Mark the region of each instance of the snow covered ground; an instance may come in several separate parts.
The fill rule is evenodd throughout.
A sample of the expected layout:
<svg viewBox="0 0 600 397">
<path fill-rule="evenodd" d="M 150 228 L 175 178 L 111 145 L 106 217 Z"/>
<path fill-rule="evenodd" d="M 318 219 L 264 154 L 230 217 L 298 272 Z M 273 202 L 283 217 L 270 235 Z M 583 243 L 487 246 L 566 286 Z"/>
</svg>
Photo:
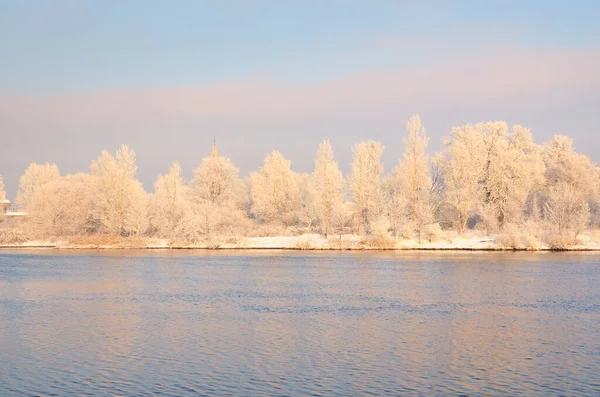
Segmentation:
<svg viewBox="0 0 600 397">
<path fill-rule="evenodd" d="M 31 241 L 19 244 L 1 246 L 0 248 L 38 248 L 42 247 L 68 249 L 225 249 L 280 249 L 303 250 L 379 250 L 386 249 L 409 250 L 511 250 L 511 247 L 503 247 L 499 242 L 498 236 L 487 236 L 473 232 L 461 235 L 451 232 L 446 232 L 444 237 L 434 242 L 424 241 L 420 242 L 416 239 L 403 240 L 383 239 L 383 242 L 369 237 L 352 235 L 332 236 L 325 238 L 318 234 L 308 234 L 297 236 L 256 237 L 242 238 L 225 238 L 203 244 L 191 245 L 172 244 L 166 239 L 140 239 L 133 240 L 124 239 L 118 243 L 95 244 L 91 243 L 74 243 L 66 241 Z M 571 250 L 600 250 L 600 235 L 596 233 L 588 233 L 580 236 L 581 245 L 573 246 Z M 537 250 L 549 250 L 548 246 L 540 243 L 535 245 Z M 532 249 L 529 247 L 519 247 L 519 249 Z"/>
</svg>

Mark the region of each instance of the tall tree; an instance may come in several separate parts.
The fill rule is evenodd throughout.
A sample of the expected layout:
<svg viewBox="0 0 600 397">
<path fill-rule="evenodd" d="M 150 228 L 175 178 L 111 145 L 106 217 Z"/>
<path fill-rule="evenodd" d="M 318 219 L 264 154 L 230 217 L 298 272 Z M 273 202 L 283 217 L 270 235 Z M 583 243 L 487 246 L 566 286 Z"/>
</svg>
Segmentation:
<svg viewBox="0 0 600 397">
<path fill-rule="evenodd" d="M 199 229 L 204 236 L 211 236 L 218 233 L 225 223 L 232 223 L 227 219 L 231 219 L 232 215 L 240 215 L 236 203 L 236 199 L 238 180 L 238 171 L 229 158 L 220 155 L 215 143 L 209 156 L 205 157 L 198 168 L 194 170 L 194 175 L 191 188 L 191 194 L 194 205 L 191 219 L 185 222 L 189 225 L 195 218 Z"/>
<path fill-rule="evenodd" d="M 321 232 L 326 238 L 330 228 L 332 214 L 335 208 L 341 206 L 343 202 L 343 177 L 338 165 L 334 160 L 333 152 L 331 144 L 329 140 L 324 140 L 319 146 L 315 160 L 314 181 L 318 216 L 321 223 Z"/>
<path fill-rule="evenodd" d="M 457 213 L 457 227 L 459 232 L 465 229 L 467 218 L 476 212 L 483 220 L 488 232 L 497 227 L 502 228 L 506 222 L 520 219 L 527 199 L 535 187 L 542 184 L 544 168 L 539 149 L 533 142 L 530 131 L 520 126 L 514 126 L 511 132 L 505 122 L 487 122 L 453 128 L 452 135 L 447 141 L 444 171 L 447 200 L 455 206 Z"/>
<path fill-rule="evenodd" d="M 590 214 L 590 210 L 589 205 L 583 193 L 580 191 L 573 189 L 573 185 L 565 182 L 561 182 L 550 187 L 547 194 L 547 199 L 544 205 L 545 218 L 550 224 L 556 233 L 554 237 L 556 245 L 562 248 L 573 243 L 577 237 L 588 225 Z"/>
<path fill-rule="evenodd" d="M 57 166 L 53 163 L 46 163 L 42 165 L 41 164 L 31 163 L 19 180 L 19 190 L 17 194 L 17 203 L 20 209 L 30 213 L 35 212 L 35 207 L 44 197 L 39 194 L 41 188 L 46 184 L 59 178 L 60 174 Z"/>
<path fill-rule="evenodd" d="M 380 142 L 372 141 L 363 141 L 353 146 L 353 161 L 351 165 L 351 173 L 349 177 L 349 184 L 351 189 L 353 202 L 355 207 L 355 221 L 356 233 L 360 235 L 362 224 L 368 224 L 379 215 L 381 208 L 381 177 L 383 173 L 383 165 L 380 160 L 381 155 L 383 152 L 383 146 Z"/>
<path fill-rule="evenodd" d="M 414 115 L 408 121 L 406 125 L 407 131 L 407 135 L 404 139 L 405 149 L 404 155 L 398 166 L 394 173 L 399 178 L 401 189 L 400 193 L 406 195 L 408 200 L 411 204 L 411 220 L 413 225 L 417 230 L 420 238 L 424 226 L 432 219 L 430 205 L 431 181 L 429 165 L 429 160 L 426 150 L 429 139 L 418 115 Z"/>
<path fill-rule="evenodd" d="M 291 161 L 285 159 L 280 152 L 274 151 L 266 157 L 260 171 L 252 174 L 251 179 L 252 211 L 258 218 L 266 222 L 272 222 L 290 224 L 294 221 L 294 213 L 299 207 L 299 190 L 295 176 L 291 168 Z"/>
<path fill-rule="evenodd" d="M 136 178 L 137 172 L 136 157 L 135 152 L 126 145 L 122 145 L 116 152 L 116 157 L 105 151 L 95 160 L 91 162 L 90 169 L 94 179 L 95 188 L 94 199 L 94 208 L 96 216 L 107 232 L 119 235 L 143 233 L 142 217 L 147 210 L 146 206 L 148 198 L 140 183 Z"/>
<path fill-rule="evenodd" d="M 187 206 L 186 199 L 187 190 L 181 175 L 181 168 L 178 162 L 173 162 L 168 174 L 159 176 L 154 185 L 155 191 L 151 201 L 151 220 L 152 228 L 159 236 L 164 237 L 171 238 L 175 236 L 175 232 L 185 214 Z"/>
<path fill-rule="evenodd" d="M 95 231 L 93 212 L 93 178 L 88 174 L 79 174 L 63 176 L 45 184 L 40 188 L 39 193 L 44 199 L 39 201 L 34 212 L 29 214 L 27 220 L 29 232 L 32 236 L 41 238 L 91 234 Z"/>
<path fill-rule="evenodd" d="M 200 166 L 194 170 L 194 174 L 192 182 L 192 195 L 195 200 L 200 203 L 223 204 L 228 203 L 234 200 L 235 188 L 239 171 L 233 164 L 229 158 L 219 155 L 216 145 L 214 145 L 210 155 L 203 159 Z"/>
</svg>

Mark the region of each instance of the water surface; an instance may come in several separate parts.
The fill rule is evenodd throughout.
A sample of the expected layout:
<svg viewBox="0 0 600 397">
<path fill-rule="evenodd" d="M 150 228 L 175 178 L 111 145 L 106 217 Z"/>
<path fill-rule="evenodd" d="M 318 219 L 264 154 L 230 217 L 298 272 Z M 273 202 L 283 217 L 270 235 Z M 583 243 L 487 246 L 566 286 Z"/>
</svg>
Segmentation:
<svg viewBox="0 0 600 397">
<path fill-rule="evenodd" d="M 600 395 L 600 255 L 588 253 L 451 253 L 410 252 L 352 253 L 159 251 L 67 252 L 53 251 L 0 251 L 0 396 L 81 396 L 85 395 L 164 396 L 314 396 L 478 395 L 579 396 Z"/>
</svg>

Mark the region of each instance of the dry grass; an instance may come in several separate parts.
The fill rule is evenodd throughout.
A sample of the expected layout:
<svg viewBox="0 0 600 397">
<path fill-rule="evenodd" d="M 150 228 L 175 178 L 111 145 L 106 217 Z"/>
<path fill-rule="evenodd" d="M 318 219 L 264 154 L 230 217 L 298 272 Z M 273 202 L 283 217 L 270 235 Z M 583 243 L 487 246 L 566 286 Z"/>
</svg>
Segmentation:
<svg viewBox="0 0 600 397">
<path fill-rule="evenodd" d="M 311 250 L 315 249 L 315 248 L 309 240 L 300 240 L 296 243 L 295 247 L 296 249 L 305 250 Z"/>
<path fill-rule="evenodd" d="M 395 240 L 391 238 L 382 236 L 374 236 L 372 237 L 368 237 L 362 240 L 360 244 L 365 248 L 370 249 L 394 249 L 397 245 Z"/>
<path fill-rule="evenodd" d="M 523 250 L 523 249 L 535 251 L 540 249 L 541 247 L 536 236 L 536 233 L 530 225 L 522 224 L 507 224 L 498 238 L 497 242 L 502 248 L 506 248 L 518 250 Z"/>
<path fill-rule="evenodd" d="M 67 241 L 67 245 L 71 246 L 116 248 L 121 249 L 148 248 L 147 247 L 150 241 L 148 238 L 136 236 L 130 237 L 126 237 L 104 234 L 96 234 L 98 235 L 84 236 L 80 236 L 70 237 Z"/>
<path fill-rule="evenodd" d="M 581 244 L 576 237 L 571 236 L 561 235 L 557 233 L 550 233 L 546 238 L 547 243 L 549 247 L 553 250 L 566 250 L 571 249 L 576 246 Z"/>
<path fill-rule="evenodd" d="M 329 249 L 341 250 L 360 249 L 359 243 L 357 241 L 343 237 L 344 238 L 336 238 L 328 240 L 326 247 Z"/>
</svg>

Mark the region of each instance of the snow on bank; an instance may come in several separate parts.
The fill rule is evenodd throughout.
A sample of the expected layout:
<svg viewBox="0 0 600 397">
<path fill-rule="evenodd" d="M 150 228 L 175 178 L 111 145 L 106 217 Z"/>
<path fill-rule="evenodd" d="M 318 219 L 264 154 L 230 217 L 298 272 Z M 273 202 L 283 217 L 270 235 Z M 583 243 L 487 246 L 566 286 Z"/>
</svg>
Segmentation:
<svg viewBox="0 0 600 397">
<path fill-rule="evenodd" d="M 460 235 L 448 231 L 438 242 L 420 241 L 416 239 L 398 240 L 351 235 L 324 237 L 318 234 L 308 234 L 297 236 L 254 237 L 244 238 L 226 238 L 201 244 L 187 245 L 173 244 L 166 239 L 122 239 L 118 242 L 31 241 L 19 244 L 3 245 L 0 248 L 39 248 L 82 249 L 279 249 L 302 250 L 445 250 L 512 250 L 512 247 L 503 247 L 499 242 L 499 236 L 487 236 L 475 233 Z M 581 245 L 571 247 L 570 250 L 600 250 L 599 234 L 585 234 L 580 237 Z M 550 250 L 547 245 L 539 243 L 535 245 L 535 250 Z M 520 249 L 531 249 L 531 247 L 516 247 Z"/>
</svg>

